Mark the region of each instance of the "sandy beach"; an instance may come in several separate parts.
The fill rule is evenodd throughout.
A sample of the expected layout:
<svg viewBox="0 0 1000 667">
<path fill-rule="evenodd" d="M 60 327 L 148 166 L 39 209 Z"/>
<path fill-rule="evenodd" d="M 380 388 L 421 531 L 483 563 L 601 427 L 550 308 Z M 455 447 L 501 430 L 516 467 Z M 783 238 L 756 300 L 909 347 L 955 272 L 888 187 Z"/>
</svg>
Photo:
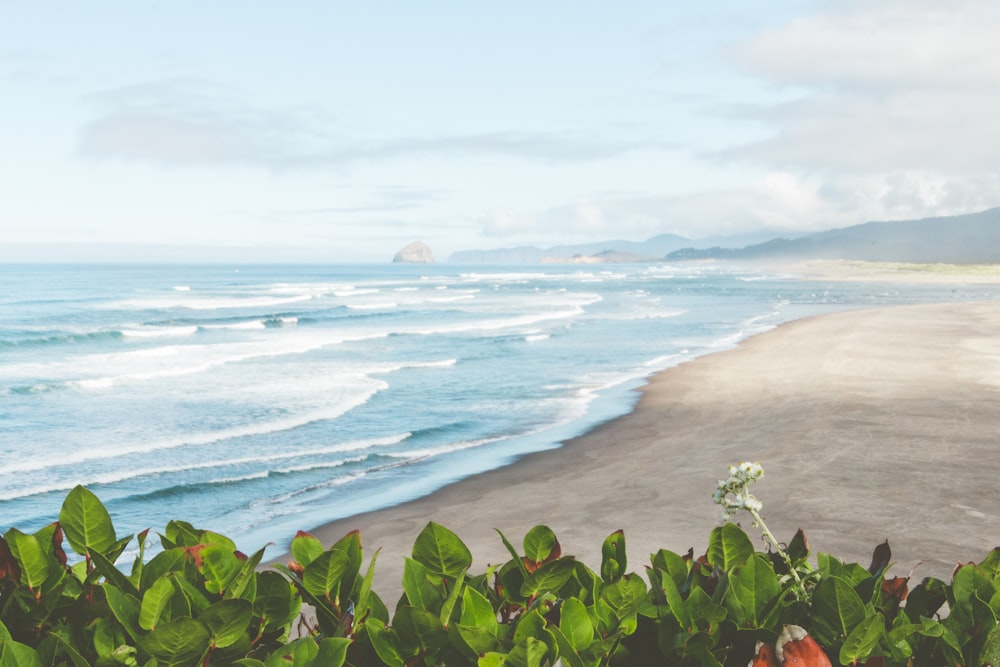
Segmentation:
<svg viewBox="0 0 1000 667">
<path fill-rule="evenodd" d="M 703 357 L 652 376 L 635 410 L 553 450 L 527 456 L 509 467 L 474 476 L 416 501 L 325 525 L 313 531 L 328 545 L 351 529 L 360 529 L 367 554 L 380 547 L 375 587 L 392 605 L 400 585 L 403 560 L 426 521 L 433 520 L 455 530 L 473 552 L 476 572 L 507 557 L 494 528 L 499 528 L 518 546 L 524 533 L 539 522 L 552 526 L 566 552 L 598 568 L 602 538 L 619 528 L 625 531 L 631 570 L 639 571 L 658 548 L 701 553 L 720 515 L 710 496 L 729 465 L 744 460 L 760 461 L 766 476 L 755 486 L 768 525 L 783 540 L 804 527 L 812 549 L 867 563 L 875 545 L 888 538 L 894 554 L 893 574 L 947 577 L 957 561 L 979 560 L 1000 541 L 1000 455 L 1000 302 L 909 306 L 853 311 L 796 321 L 752 338 L 732 350 Z M 742 521 L 755 541 L 760 533 Z"/>
</svg>

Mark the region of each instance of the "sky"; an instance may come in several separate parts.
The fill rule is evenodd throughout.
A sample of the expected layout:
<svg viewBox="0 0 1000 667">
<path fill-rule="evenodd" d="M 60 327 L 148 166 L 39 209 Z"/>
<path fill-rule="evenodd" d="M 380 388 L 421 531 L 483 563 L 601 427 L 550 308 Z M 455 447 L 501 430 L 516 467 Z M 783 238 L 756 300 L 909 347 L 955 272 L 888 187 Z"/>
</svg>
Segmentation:
<svg viewBox="0 0 1000 667">
<path fill-rule="evenodd" d="M 420 239 L 442 260 L 455 250 L 648 238 L 664 232 L 696 238 L 767 230 L 789 234 L 861 223 L 973 212 L 1000 205 L 1000 48 L 1000 4 L 992 0 L 797 0 L 685 2 L 658 0 L 492 2 L 404 1 L 52 1 L 0 0 L 0 257 L 83 257 L 97 249 L 125 259 L 155 256 L 155 249 L 200 259 L 197 248 L 227 249 L 250 258 L 386 262 L 402 246 Z"/>
</svg>

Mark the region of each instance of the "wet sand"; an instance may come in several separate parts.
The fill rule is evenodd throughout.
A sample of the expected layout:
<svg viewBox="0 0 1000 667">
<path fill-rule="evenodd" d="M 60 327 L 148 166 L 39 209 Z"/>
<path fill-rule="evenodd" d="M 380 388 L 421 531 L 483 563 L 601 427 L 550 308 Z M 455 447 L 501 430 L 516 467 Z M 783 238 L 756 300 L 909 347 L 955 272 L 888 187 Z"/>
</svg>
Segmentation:
<svg viewBox="0 0 1000 667">
<path fill-rule="evenodd" d="M 602 539 L 617 529 L 625 530 L 630 570 L 638 572 L 658 548 L 702 553 L 720 513 L 711 496 L 730 465 L 746 459 L 762 463 L 766 475 L 753 489 L 764 505 L 763 517 L 780 539 L 788 539 L 802 526 L 813 549 L 868 564 L 873 547 L 888 538 L 896 562 L 890 574 L 948 577 L 957 561 L 980 560 L 1000 539 L 1000 301 L 882 308 L 839 313 L 792 322 L 743 342 L 736 349 L 703 357 L 659 373 L 643 389 L 635 410 L 553 450 L 526 456 L 510 466 L 471 477 L 418 500 L 327 524 L 313 532 L 328 545 L 351 529 L 360 529 L 367 556 L 380 547 L 374 587 L 391 606 L 399 592 L 403 561 L 422 527 L 431 519 L 454 530 L 473 551 L 475 573 L 508 557 L 494 528 L 500 528 L 516 546 L 530 527 L 543 522 L 553 528 L 566 552 L 598 569 Z M 754 540 L 760 535 L 743 516 L 742 523 Z"/>
</svg>

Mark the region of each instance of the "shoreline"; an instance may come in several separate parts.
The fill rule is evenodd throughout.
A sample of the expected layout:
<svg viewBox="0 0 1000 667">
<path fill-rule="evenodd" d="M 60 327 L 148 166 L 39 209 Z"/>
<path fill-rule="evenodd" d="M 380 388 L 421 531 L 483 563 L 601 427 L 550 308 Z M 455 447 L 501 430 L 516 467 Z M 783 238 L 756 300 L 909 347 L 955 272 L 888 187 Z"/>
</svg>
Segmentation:
<svg viewBox="0 0 1000 667">
<path fill-rule="evenodd" d="M 400 588 L 403 560 L 426 521 L 433 520 L 456 532 L 474 554 L 473 573 L 509 558 L 494 528 L 499 528 L 516 547 L 529 528 L 542 522 L 555 530 L 564 550 L 593 567 L 599 566 L 602 539 L 624 528 L 631 571 L 637 571 L 658 548 L 701 554 L 720 513 L 710 497 L 729 466 L 742 460 L 760 461 L 766 474 L 753 490 L 764 503 L 763 515 L 778 538 L 787 540 L 802 526 L 813 549 L 866 565 L 875 546 L 889 538 L 896 564 L 891 574 L 904 577 L 923 559 L 913 576 L 947 578 L 957 561 L 979 560 L 1000 541 L 995 459 L 1000 403 L 1000 301 L 887 307 L 842 312 L 795 320 L 741 342 L 736 348 L 700 357 L 650 376 L 632 412 L 606 422 L 554 449 L 525 455 L 512 464 L 455 482 L 429 495 L 399 505 L 327 523 L 311 531 L 326 545 L 353 529 L 360 529 L 367 558 L 381 548 L 374 585 L 390 605 Z M 744 527 L 755 542 L 760 534 L 742 517 Z"/>
</svg>

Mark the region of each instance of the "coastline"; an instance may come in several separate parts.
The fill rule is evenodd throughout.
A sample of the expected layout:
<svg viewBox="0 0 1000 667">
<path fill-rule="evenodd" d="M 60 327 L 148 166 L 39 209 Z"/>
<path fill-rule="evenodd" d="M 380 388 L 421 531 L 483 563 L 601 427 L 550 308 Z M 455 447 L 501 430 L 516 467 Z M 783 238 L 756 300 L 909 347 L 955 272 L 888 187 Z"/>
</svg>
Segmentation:
<svg viewBox="0 0 1000 667">
<path fill-rule="evenodd" d="M 763 515 L 779 539 L 789 539 L 799 526 L 805 530 L 812 549 L 867 564 L 874 546 L 888 538 L 894 553 L 893 575 L 904 575 L 948 577 L 956 562 L 982 558 L 1000 539 L 995 441 L 1000 413 L 1000 301 L 887 307 L 836 313 L 794 321 L 744 341 L 737 348 L 700 357 L 652 376 L 631 413 L 607 422 L 553 450 L 526 455 L 513 464 L 456 482 L 420 499 L 326 524 L 311 531 L 327 545 L 351 530 L 360 529 L 367 557 L 380 548 L 374 588 L 389 596 L 399 591 L 403 562 L 424 524 L 431 519 L 455 531 L 472 550 L 476 573 L 508 557 L 495 528 L 518 546 L 526 530 L 541 522 L 552 527 L 566 552 L 593 566 L 600 565 L 600 544 L 609 533 L 624 528 L 631 570 L 638 571 L 657 548 L 701 554 L 719 513 L 710 496 L 729 465 L 744 459 L 762 462 L 767 475 L 753 490 L 764 503 Z M 754 540 L 759 535 L 744 518 L 744 526 Z"/>
</svg>

